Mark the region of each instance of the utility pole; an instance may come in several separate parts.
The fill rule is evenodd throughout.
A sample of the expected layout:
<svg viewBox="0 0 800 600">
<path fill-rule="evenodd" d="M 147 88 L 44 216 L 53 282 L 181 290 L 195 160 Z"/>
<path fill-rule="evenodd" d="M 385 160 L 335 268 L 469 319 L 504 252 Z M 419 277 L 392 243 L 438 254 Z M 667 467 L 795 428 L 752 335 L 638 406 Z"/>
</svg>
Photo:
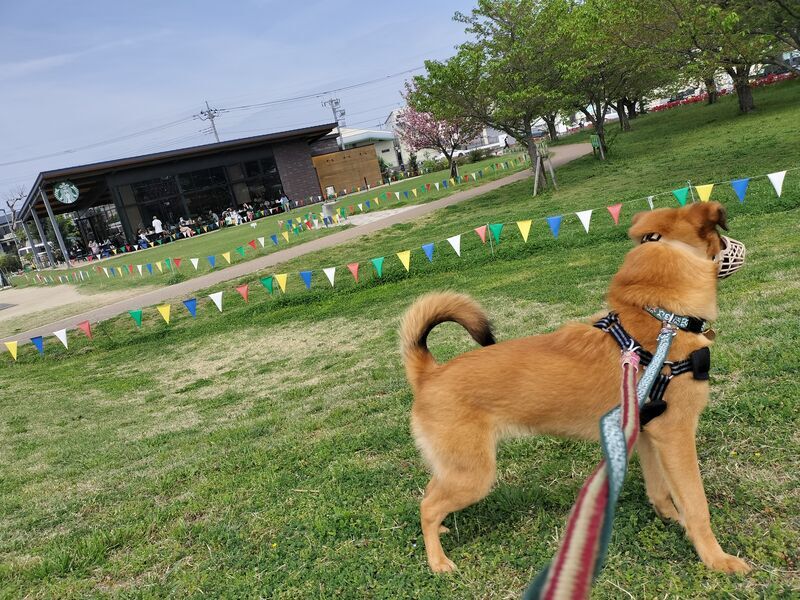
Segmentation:
<svg viewBox="0 0 800 600">
<path fill-rule="evenodd" d="M 208 101 L 205 101 L 206 106 L 206 110 L 199 113 L 199 115 L 194 115 L 198 118 L 202 120 L 206 120 L 210 121 L 211 127 L 217 143 L 221 142 L 215 125 L 215 119 L 219 114 L 219 110 L 210 108 Z"/>
<path fill-rule="evenodd" d="M 331 97 L 329 100 L 322 102 L 322 106 L 328 106 L 331 108 L 334 120 L 336 122 L 337 132 L 337 143 L 340 150 L 344 149 L 343 139 L 341 133 L 341 127 L 339 126 L 345 125 L 344 116 L 345 118 L 345 110 L 341 108 L 341 104 L 340 99 Z"/>
</svg>

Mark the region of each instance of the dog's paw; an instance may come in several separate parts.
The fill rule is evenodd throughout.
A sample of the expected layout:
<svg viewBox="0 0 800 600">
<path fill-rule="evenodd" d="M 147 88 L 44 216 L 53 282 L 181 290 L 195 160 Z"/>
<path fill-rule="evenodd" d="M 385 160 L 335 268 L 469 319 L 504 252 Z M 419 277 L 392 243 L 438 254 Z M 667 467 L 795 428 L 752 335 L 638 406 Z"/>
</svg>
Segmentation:
<svg viewBox="0 0 800 600">
<path fill-rule="evenodd" d="M 450 529 L 447 527 L 443 525 L 440 525 L 438 530 L 439 534 L 445 534 L 450 532 Z"/>
<path fill-rule="evenodd" d="M 735 556 L 723 553 L 718 557 L 711 560 L 707 564 L 708 568 L 717 571 L 729 574 L 737 573 L 740 574 L 745 574 L 751 571 L 752 567 L 743 560 Z"/>
<path fill-rule="evenodd" d="M 429 562 L 431 570 L 435 573 L 445 573 L 452 572 L 457 570 L 455 563 L 449 559 L 445 555 L 441 560 L 433 561 Z"/>
</svg>

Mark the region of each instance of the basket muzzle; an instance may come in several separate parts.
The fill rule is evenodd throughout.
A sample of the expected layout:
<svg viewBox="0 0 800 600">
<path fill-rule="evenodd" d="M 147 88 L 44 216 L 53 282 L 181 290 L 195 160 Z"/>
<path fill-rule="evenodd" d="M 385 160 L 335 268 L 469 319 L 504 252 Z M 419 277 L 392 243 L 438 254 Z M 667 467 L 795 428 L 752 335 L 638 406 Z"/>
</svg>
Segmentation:
<svg viewBox="0 0 800 600">
<path fill-rule="evenodd" d="M 743 243 L 737 240 L 725 236 L 721 236 L 722 248 L 720 252 L 714 259 L 719 265 L 718 278 L 722 279 L 727 277 L 741 268 L 745 261 L 746 253 L 746 249 Z"/>
</svg>

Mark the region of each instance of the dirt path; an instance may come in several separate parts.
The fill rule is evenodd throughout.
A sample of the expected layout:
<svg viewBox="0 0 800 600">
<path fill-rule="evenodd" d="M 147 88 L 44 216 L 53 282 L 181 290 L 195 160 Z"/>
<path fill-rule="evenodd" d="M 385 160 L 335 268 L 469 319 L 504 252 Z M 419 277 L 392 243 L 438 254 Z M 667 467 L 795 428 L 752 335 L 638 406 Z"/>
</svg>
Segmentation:
<svg viewBox="0 0 800 600">
<path fill-rule="evenodd" d="M 75 328 L 77 323 L 87 320 L 93 323 L 111 318 L 123 313 L 160 303 L 176 297 L 188 297 L 194 292 L 276 265 L 309 253 L 328 248 L 399 223 L 411 221 L 441 208 L 462 202 L 531 176 L 531 171 L 526 170 L 465 191 L 461 191 L 439 200 L 410 207 L 406 210 L 394 212 L 381 216 L 383 211 L 372 213 L 377 217 L 370 222 L 249 261 L 245 262 L 173 285 L 123 299 L 110 304 L 19 333 L 11 337 L 0 339 L 0 342 L 16 339 L 23 342 L 36 335 L 51 335 L 54 330 Z M 591 144 L 569 144 L 552 148 L 552 163 L 555 168 L 591 152 Z M 48 288 L 49 295 L 56 288 Z M 0 303 L 4 302 L 0 292 Z M 36 288 L 40 293 L 42 288 Z"/>
</svg>

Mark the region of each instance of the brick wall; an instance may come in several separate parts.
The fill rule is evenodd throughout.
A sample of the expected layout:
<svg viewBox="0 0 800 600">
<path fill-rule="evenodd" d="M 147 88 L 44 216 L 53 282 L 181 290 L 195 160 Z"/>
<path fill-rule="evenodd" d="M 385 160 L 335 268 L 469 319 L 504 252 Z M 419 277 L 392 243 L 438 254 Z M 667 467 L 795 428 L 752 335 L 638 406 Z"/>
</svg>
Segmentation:
<svg viewBox="0 0 800 600">
<path fill-rule="evenodd" d="M 339 151 L 337 140 L 335 134 L 331 137 L 325 137 L 311 144 L 311 155 L 315 156 Z"/>
<path fill-rule="evenodd" d="M 274 154 L 284 191 L 290 200 L 308 199 L 312 195 L 315 199 L 321 192 L 316 171 L 311 160 L 311 150 L 307 142 L 301 140 L 282 143 L 273 145 Z"/>
</svg>

